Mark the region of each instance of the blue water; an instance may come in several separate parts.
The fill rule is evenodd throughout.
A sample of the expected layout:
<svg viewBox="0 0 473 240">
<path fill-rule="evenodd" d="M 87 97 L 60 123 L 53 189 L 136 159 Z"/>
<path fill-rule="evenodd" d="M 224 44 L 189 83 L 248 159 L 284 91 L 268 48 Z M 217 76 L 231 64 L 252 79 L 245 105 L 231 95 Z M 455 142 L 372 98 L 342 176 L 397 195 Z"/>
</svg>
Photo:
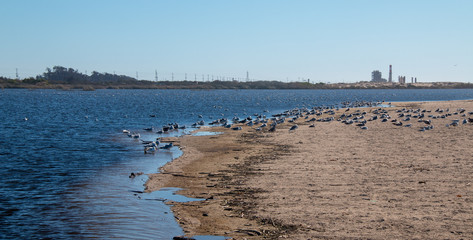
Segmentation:
<svg viewBox="0 0 473 240">
<path fill-rule="evenodd" d="M 150 194 L 142 193 L 146 175 L 129 179 L 130 172 L 156 173 L 159 167 L 182 153 L 176 148 L 145 155 L 139 140 L 132 139 L 121 133 L 123 129 L 139 132 L 146 141 L 156 138 L 159 134 L 142 131 L 147 127 L 158 127 L 173 122 L 189 125 L 202 119 L 207 122 L 217 118 L 245 117 L 256 113 L 268 115 L 297 107 L 334 106 L 346 101 L 427 101 L 473 99 L 473 90 L 215 90 L 207 91 L 177 90 L 102 90 L 92 91 L 30 90 L 7 89 L 0 92 L 0 197 L 0 239 L 52 238 L 56 239 L 87 238 L 167 239 L 183 234 L 164 200 L 170 198 L 168 189 Z M 178 135 L 186 132 L 174 132 Z"/>
</svg>

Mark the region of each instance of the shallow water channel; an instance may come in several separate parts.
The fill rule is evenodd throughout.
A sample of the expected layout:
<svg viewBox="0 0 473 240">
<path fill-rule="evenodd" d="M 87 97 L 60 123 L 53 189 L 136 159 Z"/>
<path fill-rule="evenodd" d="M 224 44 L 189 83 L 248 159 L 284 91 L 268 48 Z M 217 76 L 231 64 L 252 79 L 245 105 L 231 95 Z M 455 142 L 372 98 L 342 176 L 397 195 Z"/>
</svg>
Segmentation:
<svg viewBox="0 0 473 240">
<path fill-rule="evenodd" d="M 132 239 L 171 239 L 175 236 L 183 235 L 184 233 L 176 221 L 170 207 L 165 201 L 183 202 L 205 200 L 186 197 L 175 193 L 181 189 L 175 188 L 164 188 L 158 191 L 147 193 L 143 192 L 145 183 L 148 179 L 147 174 L 158 172 L 159 168 L 170 161 L 181 156 L 182 152 L 177 146 L 167 150 L 160 150 L 156 153 L 138 155 L 133 161 L 125 162 L 104 168 L 96 176 L 77 184 L 76 188 L 71 188 L 64 202 L 74 207 L 70 213 L 75 219 L 70 223 L 77 224 L 78 233 L 80 237 Z M 192 236 L 197 240 L 218 240 L 226 238 L 219 236 Z M 155 134 L 142 134 L 142 140 L 155 140 Z M 141 149 L 140 145 L 136 144 L 135 140 L 124 137 L 121 141 L 128 141 Z M 131 172 L 138 173 L 144 173 L 135 177 L 130 177 Z M 178 136 L 184 132 L 175 132 L 172 136 Z"/>
</svg>

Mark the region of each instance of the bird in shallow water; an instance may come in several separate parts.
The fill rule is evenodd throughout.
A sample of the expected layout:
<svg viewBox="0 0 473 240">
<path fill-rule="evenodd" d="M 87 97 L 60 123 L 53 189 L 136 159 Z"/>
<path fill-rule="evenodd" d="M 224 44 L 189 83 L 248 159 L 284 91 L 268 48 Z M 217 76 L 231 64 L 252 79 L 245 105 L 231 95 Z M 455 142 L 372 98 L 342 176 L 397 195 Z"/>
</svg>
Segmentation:
<svg viewBox="0 0 473 240">
<path fill-rule="evenodd" d="M 171 149 L 169 148 L 173 147 L 173 143 L 171 143 L 173 142 L 169 143 L 159 148 L 162 149 Z"/>
</svg>

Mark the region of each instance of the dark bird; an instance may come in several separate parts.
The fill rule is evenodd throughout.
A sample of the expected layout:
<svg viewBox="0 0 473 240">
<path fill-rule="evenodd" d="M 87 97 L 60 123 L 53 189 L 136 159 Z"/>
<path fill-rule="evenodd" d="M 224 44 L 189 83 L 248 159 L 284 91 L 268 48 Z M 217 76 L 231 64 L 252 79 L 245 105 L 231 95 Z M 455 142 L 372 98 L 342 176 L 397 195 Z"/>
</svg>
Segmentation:
<svg viewBox="0 0 473 240">
<path fill-rule="evenodd" d="M 361 126 L 359 127 L 365 126 L 366 123 L 365 122 L 361 122 L 361 123 L 356 124 L 356 126 Z"/>
<path fill-rule="evenodd" d="M 298 125 L 294 125 L 288 130 L 291 131 L 292 131 L 298 128 Z"/>
<path fill-rule="evenodd" d="M 169 148 L 173 147 L 173 143 L 171 143 L 173 142 L 169 143 L 159 148 L 162 149 L 171 149 Z"/>
</svg>

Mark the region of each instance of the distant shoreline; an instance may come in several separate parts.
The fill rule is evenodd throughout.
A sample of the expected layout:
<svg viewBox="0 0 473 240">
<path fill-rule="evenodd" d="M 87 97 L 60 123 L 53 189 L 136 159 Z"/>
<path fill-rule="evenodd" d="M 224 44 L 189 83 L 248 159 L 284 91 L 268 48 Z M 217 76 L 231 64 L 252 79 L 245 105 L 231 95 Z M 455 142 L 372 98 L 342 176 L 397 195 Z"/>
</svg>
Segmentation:
<svg viewBox="0 0 473 240">
<path fill-rule="evenodd" d="M 47 89 L 70 90 L 77 90 L 92 91 L 98 89 L 192 89 L 201 90 L 224 89 L 257 89 L 261 90 L 265 89 L 270 90 L 299 89 L 389 89 L 473 89 L 473 83 L 458 83 L 454 82 L 430 83 L 400 84 L 396 83 L 386 84 L 373 83 L 369 82 L 365 83 L 355 83 L 333 84 L 318 83 L 314 84 L 310 83 L 296 82 L 287 83 L 272 81 L 244 82 L 221 81 L 207 82 L 183 82 L 179 81 L 169 82 L 157 82 L 139 81 L 135 84 L 117 84 L 113 83 L 93 84 L 77 84 L 40 82 L 33 84 L 29 83 L 25 83 L 20 80 L 0 81 L 0 88 L 5 89 Z"/>
<path fill-rule="evenodd" d="M 238 78 L 232 78 L 227 80 L 208 78 L 207 81 L 196 81 L 187 81 L 164 80 L 158 81 L 141 80 L 129 76 L 106 73 L 101 73 L 94 71 L 90 75 L 81 73 L 76 69 L 59 66 L 55 66 L 52 68 L 47 68 L 45 72 L 35 77 L 20 79 L 16 78 L 14 79 L 0 76 L 0 88 L 60 89 L 68 90 L 71 89 L 79 89 L 91 91 L 97 89 L 466 89 L 473 88 L 473 83 L 465 82 L 419 82 L 415 81 L 402 83 L 398 82 L 384 82 L 362 81 L 351 83 L 329 83 L 306 80 L 304 81 L 284 82 L 273 80 L 254 80 L 238 81 Z"/>
</svg>

